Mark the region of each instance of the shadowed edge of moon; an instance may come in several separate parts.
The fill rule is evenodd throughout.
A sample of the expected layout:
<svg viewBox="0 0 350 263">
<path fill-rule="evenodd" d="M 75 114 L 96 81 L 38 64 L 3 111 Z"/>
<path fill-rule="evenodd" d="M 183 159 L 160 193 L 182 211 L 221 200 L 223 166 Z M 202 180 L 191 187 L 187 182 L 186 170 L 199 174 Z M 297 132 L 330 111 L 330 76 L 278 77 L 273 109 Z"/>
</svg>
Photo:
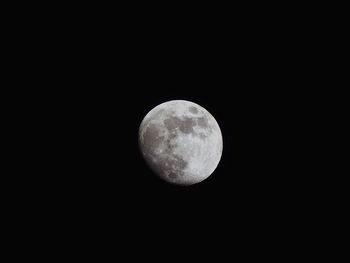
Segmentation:
<svg viewBox="0 0 350 263">
<path fill-rule="evenodd" d="M 164 136 L 160 136 L 159 132 L 155 124 L 150 124 L 146 129 L 143 139 L 142 152 L 147 162 L 151 168 L 157 175 L 162 176 L 168 176 L 172 180 L 176 179 L 179 176 L 184 176 L 184 170 L 188 163 L 179 156 L 172 153 L 171 150 L 174 146 L 171 142 L 171 139 L 175 137 L 172 135 L 169 139 L 165 141 L 166 145 L 165 152 L 164 156 L 160 155 L 155 152 L 158 147 L 164 142 Z"/>
</svg>

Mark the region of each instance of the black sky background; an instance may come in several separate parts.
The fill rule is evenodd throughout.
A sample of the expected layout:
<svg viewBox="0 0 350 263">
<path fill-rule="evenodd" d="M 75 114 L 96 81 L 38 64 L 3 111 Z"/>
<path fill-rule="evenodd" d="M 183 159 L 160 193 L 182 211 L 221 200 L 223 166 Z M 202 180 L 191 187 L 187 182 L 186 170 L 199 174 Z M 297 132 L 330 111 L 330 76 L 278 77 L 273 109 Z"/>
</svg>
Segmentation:
<svg viewBox="0 0 350 263">
<path fill-rule="evenodd" d="M 106 53 L 101 65 L 92 59 L 92 68 L 79 63 L 83 70 L 74 71 L 76 83 L 69 85 L 62 94 L 69 106 L 64 114 L 63 140 L 65 153 L 61 156 L 65 169 L 60 185 L 67 193 L 63 200 L 69 210 L 79 216 L 86 213 L 98 218 L 97 213 L 110 223 L 114 220 L 132 226 L 132 230 L 147 231 L 153 227 L 176 233 L 178 229 L 192 231 L 196 229 L 219 229 L 224 226 L 225 231 L 251 231 L 268 217 L 280 218 L 289 206 L 298 199 L 294 187 L 302 187 L 297 175 L 292 175 L 293 168 L 288 159 L 291 153 L 285 154 L 293 139 L 285 133 L 289 116 L 285 105 L 290 103 L 288 78 L 278 64 L 272 66 L 271 55 L 262 55 L 253 49 L 235 41 L 209 47 L 211 42 L 204 45 L 200 40 L 179 49 L 176 44 L 150 45 L 142 52 L 136 47 L 120 46 L 128 54 L 116 58 L 116 62 L 104 64 L 108 58 Z M 164 183 L 155 176 L 142 160 L 138 147 L 138 128 L 144 116 L 154 107 L 163 102 L 174 99 L 190 100 L 206 108 L 217 120 L 222 130 L 224 143 L 223 155 L 218 167 L 209 178 L 200 184 L 188 187 L 179 187 Z M 284 89 L 280 87 L 281 83 L 286 83 Z"/>
<path fill-rule="evenodd" d="M 67 23 L 50 23 L 37 32 L 33 30 L 27 39 L 43 39 L 35 47 L 41 55 L 38 65 L 30 65 L 41 77 L 29 75 L 28 80 L 39 80 L 38 86 L 49 88 L 29 91 L 31 96 L 37 96 L 40 103 L 32 106 L 45 116 L 44 128 L 39 134 L 44 140 L 42 173 L 51 176 L 38 176 L 37 183 L 40 193 L 38 197 L 45 208 L 46 218 L 57 222 L 55 231 L 64 233 L 76 240 L 90 240 L 94 237 L 110 239 L 122 237 L 126 245 L 132 245 L 134 241 L 129 237 L 137 237 L 139 242 L 149 242 L 148 237 L 154 237 L 159 245 L 181 237 L 184 246 L 199 242 L 214 233 L 214 243 L 225 236 L 240 248 L 247 250 L 252 241 L 262 242 L 272 235 L 275 241 L 298 231 L 302 216 L 311 209 L 313 200 L 309 189 L 314 178 L 304 174 L 309 171 L 301 170 L 300 163 L 306 162 L 307 148 L 300 149 L 301 135 L 308 118 L 298 118 L 309 97 L 306 87 L 311 83 L 304 76 L 310 73 L 309 66 L 312 55 L 305 56 L 305 50 L 313 50 L 306 40 L 310 31 L 305 29 L 298 31 L 298 38 L 293 37 L 296 25 L 277 17 L 273 19 L 248 12 L 240 15 L 236 12 L 234 17 L 228 14 L 210 19 L 180 21 L 172 18 L 164 24 L 166 14 L 160 19 L 134 19 L 135 16 L 96 15 L 96 19 L 88 15 L 73 16 Z M 164 183 L 153 174 L 141 157 L 138 146 L 138 128 L 144 116 L 153 108 L 163 102 L 177 99 L 192 101 L 207 109 L 216 119 L 222 131 L 224 144 L 221 161 L 212 175 L 201 183 L 186 188 Z M 43 192 L 47 198 L 42 200 Z"/>
</svg>

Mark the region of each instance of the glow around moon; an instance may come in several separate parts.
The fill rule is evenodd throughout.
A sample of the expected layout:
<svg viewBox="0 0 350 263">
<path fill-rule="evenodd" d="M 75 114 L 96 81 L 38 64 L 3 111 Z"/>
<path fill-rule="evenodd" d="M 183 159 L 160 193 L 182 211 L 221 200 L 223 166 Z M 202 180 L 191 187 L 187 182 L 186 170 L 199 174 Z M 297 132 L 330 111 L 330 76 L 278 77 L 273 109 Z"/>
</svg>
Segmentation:
<svg viewBox="0 0 350 263">
<path fill-rule="evenodd" d="M 223 147 L 222 133 L 215 119 L 209 112 L 199 105 L 189 101 L 181 100 L 173 100 L 161 104 L 154 108 L 146 115 L 141 123 L 139 130 L 139 143 L 142 154 L 146 162 L 153 171 L 162 179 L 171 183 L 183 185 L 191 185 L 202 181 L 211 175 L 216 168 L 221 158 Z"/>
</svg>

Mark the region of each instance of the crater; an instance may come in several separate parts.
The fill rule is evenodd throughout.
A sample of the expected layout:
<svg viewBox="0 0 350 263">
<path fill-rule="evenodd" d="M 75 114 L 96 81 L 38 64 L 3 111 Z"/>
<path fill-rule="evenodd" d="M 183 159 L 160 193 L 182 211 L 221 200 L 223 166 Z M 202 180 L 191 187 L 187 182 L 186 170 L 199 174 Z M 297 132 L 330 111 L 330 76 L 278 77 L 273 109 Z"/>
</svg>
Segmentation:
<svg viewBox="0 0 350 263">
<path fill-rule="evenodd" d="M 190 108 L 189 106 L 189 111 L 194 114 L 197 114 L 198 113 L 198 109 L 196 107 L 192 106 Z"/>
<path fill-rule="evenodd" d="M 181 173 L 183 173 L 183 169 L 187 166 L 187 162 L 180 157 L 176 156 L 175 157 L 175 167 L 176 167 L 178 171 L 179 169 Z"/>
<path fill-rule="evenodd" d="M 176 145 L 172 144 L 171 140 L 169 137 L 167 140 L 166 138 L 165 145 L 166 146 L 165 151 L 167 153 L 171 153 L 174 147 L 176 147 Z"/>
<path fill-rule="evenodd" d="M 169 177 L 172 179 L 174 179 L 178 177 L 177 174 L 173 173 L 175 172 L 171 172 L 168 174 L 168 178 Z"/>
<path fill-rule="evenodd" d="M 199 137 L 203 140 L 207 138 L 207 136 L 203 133 L 199 133 Z"/>
<path fill-rule="evenodd" d="M 198 119 L 197 117 L 197 122 L 198 126 L 202 127 L 203 128 L 208 128 L 209 126 L 207 118 L 203 117 L 199 117 Z"/>
<path fill-rule="evenodd" d="M 168 135 L 169 139 L 171 140 L 177 137 L 177 134 L 174 132 L 172 132 L 172 133 Z"/>
</svg>

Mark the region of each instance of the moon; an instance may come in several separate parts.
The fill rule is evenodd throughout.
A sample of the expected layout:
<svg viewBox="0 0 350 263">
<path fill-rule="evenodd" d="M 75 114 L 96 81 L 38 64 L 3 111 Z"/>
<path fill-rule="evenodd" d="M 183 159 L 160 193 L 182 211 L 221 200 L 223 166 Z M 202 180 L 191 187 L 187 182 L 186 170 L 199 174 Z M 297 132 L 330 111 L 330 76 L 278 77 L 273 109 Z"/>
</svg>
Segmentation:
<svg viewBox="0 0 350 263">
<path fill-rule="evenodd" d="M 223 147 L 223 142 L 221 130 L 216 120 L 208 111 L 198 104 L 184 100 L 172 100 L 161 104 L 149 111 L 142 121 L 139 128 L 139 142 L 140 150 L 144 159 L 148 165 L 160 178 L 169 183 L 180 185 L 192 185 L 201 182 L 210 176 L 218 166 L 222 155 Z"/>
</svg>

